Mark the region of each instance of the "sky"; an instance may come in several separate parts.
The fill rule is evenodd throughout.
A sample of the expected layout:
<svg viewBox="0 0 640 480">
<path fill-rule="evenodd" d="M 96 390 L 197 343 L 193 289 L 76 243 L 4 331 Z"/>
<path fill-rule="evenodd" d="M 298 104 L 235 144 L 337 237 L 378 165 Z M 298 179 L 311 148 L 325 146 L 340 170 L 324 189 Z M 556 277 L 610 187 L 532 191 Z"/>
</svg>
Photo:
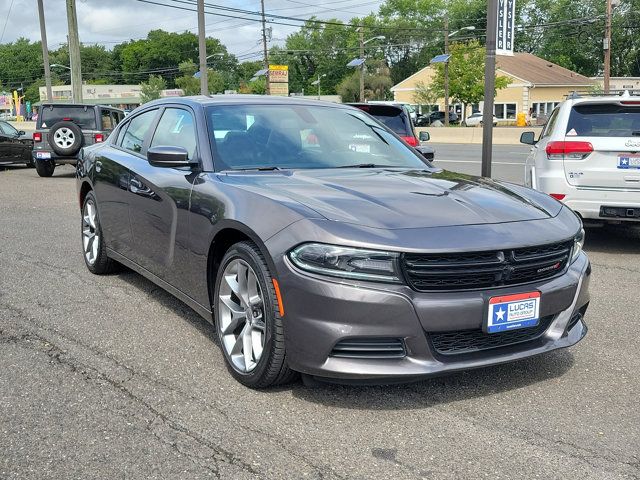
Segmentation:
<svg viewBox="0 0 640 480">
<path fill-rule="evenodd" d="M 149 30 L 158 29 L 181 32 L 186 30 L 197 33 L 197 14 L 192 12 L 143 3 L 138 0 L 77 0 L 77 9 L 80 41 L 86 44 L 100 43 L 109 48 L 118 43 L 131 39 L 144 38 Z M 315 14 L 320 19 L 337 18 L 347 21 L 356 16 L 362 16 L 376 10 L 383 0 L 265 0 L 265 10 L 275 14 L 300 18 L 308 18 Z M 206 34 L 219 39 L 231 53 L 236 54 L 240 60 L 255 60 L 260 58 L 261 23 L 210 15 L 206 15 Z M 34 41 L 40 40 L 40 34 L 36 0 L 0 0 L 0 43 L 11 42 L 22 36 Z M 67 26 L 65 0 L 44 0 L 49 50 L 54 50 L 66 42 Z M 260 0 L 206 0 L 206 2 L 254 11 L 260 11 Z M 281 45 L 288 34 L 292 33 L 297 28 L 272 24 L 272 45 Z M 171 0 L 150 0 L 168 4 Z M 189 7 L 184 2 L 175 4 Z"/>
</svg>

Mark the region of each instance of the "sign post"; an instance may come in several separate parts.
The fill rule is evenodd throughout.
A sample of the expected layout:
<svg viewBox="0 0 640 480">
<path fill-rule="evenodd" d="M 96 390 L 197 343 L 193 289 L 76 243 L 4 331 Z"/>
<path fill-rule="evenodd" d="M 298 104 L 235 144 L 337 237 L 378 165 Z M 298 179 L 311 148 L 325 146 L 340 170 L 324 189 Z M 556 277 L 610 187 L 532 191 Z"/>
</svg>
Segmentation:
<svg viewBox="0 0 640 480">
<path fill-rule="evenodd" d="M 491 177 L 493 118 L 495 86 L 496 55 L 513 55 L 515 24 L 515 0 L 488 0 L 485 72 L 485 82 L 483 112 L 483 132 L 481 176 L 486 177 Z"/>
</svg>

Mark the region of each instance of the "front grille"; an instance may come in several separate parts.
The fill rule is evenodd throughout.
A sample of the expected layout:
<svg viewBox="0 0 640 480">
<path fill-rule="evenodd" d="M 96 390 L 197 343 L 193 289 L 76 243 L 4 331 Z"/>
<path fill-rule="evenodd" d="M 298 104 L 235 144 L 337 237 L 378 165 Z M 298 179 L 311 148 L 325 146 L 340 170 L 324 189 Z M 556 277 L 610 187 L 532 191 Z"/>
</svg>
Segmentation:
<svg viewBox="0 0 640 480">
<path fill-rule="evenodd" d="M 395 358 L 404 357 L 406 354 L 403 340 L 398 338 L 352 338 L 339 341 L 334 347 L 330 355 L 331 357 L 352 358 Z"/>
<path fill-rule="evenodd" d="M 484 332 L 480 329 L 427 333 L 429 339 L 436 352 L 442 355 L 453 355 L 464 354 L 493 349 L 530 341 L 538 338 L 542 336 L 553 320 L 554 316 L 549 316 L 541 319 L 538 325 L 534 327 L 489 334 Z"/>
<path fill-rule="evenodd" d="M 517 249 L 467 253 L 437 254 L 403 254 L 401 262 L 402 269 L 409 285 L 417 291 L 432 291 L 455 290 L 496 287 L 521 284 L 552 277 L 563 271 L 570 258 L 573 240 L 558 243 Z"/>
</svg>

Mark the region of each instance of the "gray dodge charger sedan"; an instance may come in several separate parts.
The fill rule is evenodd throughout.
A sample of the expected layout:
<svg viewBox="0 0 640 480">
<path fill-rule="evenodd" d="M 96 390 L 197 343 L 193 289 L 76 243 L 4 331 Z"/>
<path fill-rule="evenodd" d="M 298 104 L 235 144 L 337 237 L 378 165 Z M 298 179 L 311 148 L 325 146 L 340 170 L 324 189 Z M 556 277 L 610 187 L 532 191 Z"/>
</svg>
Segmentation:
<svg viewBox="0 0 640 480">
<path fill-rule="evenodd" d="M 516 185 L 453 173 L 436 168 L 382 124 L 356 108 L 299 99 L 252 96 L 219 96 L 163 99 L 140 106 L 117 127 L 106 142 L 85 148 L 77 165 L 83 254 L 88 270 L 101 275 L 125 264 L 183 301 L 216 326 L 222 352 L 232 375 L 245 385 L 257 388 L 291 381 L 300 371 L 309 380 L 384 382 L 409 381 L 436 374 L 508 362 L 576 344 L 587 333 L 584 316 L 589 300 L 590 263 L 582 248 L 584 233 L 578 216 L 550 196 Z"/>
</svg>

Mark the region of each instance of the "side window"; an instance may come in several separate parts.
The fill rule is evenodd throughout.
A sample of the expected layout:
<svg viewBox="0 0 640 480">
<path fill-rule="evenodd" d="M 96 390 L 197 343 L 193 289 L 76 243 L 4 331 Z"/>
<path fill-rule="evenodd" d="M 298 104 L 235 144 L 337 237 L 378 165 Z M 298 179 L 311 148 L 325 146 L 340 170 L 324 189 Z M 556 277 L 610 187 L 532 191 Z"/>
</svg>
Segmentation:
<svg viewBox="0 0 640 480">
<path fill-rule="evenodd" d="M 543 130 L 540 137 L 541 139 L 546 137 L 550 135 L 553 129 L 557 119 L 558 115 L 559 109 L 556 108 L 552 113 Z"/>
<path fill-rule="evenodd" d="M 111 121 L 114 129 L 120 122 L 120 118 L 119 114 L 115 111 L 111 111 L 110 113 L 111 117 Z"/>
<path fill-rule="evenodd" d="M 102 130 L 112 130 L 115 125 L 112 120 L 112 118 L 109 110 L 101 110 Z"/>
<path fill-rule="evenodd" d="M 187 110 L 175 108 L 166 108 L 163 113 L 155 132 L 150 146 L 176 146 L 185 148 L 189 155 L 189 159 L 194 158 L 197 144 L 194 121 L 191 113 Z"/>
<path fill-rule="evenodd" d="M 139 115 L 132 119 L 128 124 L 121 143 L 122 148 L 129 150 L 136 153 L 141 153 L 145 137 L 157 113 L 157 110 L 150 110 Z"/>
</svg>

